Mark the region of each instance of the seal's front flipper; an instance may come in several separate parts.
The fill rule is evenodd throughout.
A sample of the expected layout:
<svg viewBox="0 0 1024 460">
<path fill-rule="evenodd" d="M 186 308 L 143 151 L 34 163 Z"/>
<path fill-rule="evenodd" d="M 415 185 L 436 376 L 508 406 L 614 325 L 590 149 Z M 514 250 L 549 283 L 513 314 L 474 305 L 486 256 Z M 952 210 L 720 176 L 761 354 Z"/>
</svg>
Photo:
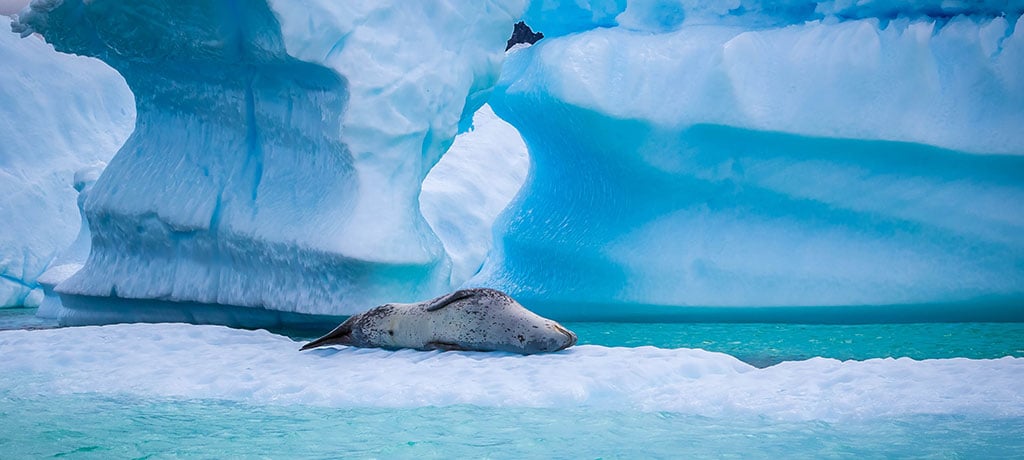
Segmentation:
<svg viewBox="0 0 1024 460">
<path fill-rule="evenodd" d="M 447 342 L 432 341 L 426 344 L 426 348 L 431 350 L 452 351 L 472 351 L 455 343 Z"/>
<path fill-rule="evenodd" d="M 341 345 L 346 345 L 351 344 L 351 337 L 352 327 L 349 319 L 327 334 L 301 347 L 300 351 L 306 350 L 326 345 L 332 345 L 336 344 Z"/>
<path fill-rule="evenodd" d="M 427 303 L 425 311 L 430 312 L 439 310 L 455 302 L 472 296 L 474 291 L 467 289 L 463 289 L 437 298 Z"/>
</svg>

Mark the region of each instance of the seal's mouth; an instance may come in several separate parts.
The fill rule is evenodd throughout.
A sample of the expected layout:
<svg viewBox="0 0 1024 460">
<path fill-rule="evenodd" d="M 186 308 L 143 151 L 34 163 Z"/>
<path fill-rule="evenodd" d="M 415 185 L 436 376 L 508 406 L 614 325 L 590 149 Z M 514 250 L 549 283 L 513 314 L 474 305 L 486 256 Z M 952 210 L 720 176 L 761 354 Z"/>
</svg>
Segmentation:
<svg viewBox="0 0 1024 460">
<path fill-rule="evenodd" d="M 554 329 L 567 336 L 567 342 L 555 351 L 560 350 L 568 348 L 575 345 L 578 339 L 576 334 L 569 330 L 556 323 L 553 325 Z"/>
</svg>

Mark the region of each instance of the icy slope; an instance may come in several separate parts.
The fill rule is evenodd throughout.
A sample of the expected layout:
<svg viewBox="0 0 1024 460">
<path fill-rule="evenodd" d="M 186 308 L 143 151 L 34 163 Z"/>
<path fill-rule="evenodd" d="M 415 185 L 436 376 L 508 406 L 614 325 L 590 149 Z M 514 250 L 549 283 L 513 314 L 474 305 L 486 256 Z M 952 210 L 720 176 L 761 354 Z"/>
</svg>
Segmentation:
<svg viewBox="0 0 1024 460">
<path fill-rule="evenodd" d="M 19 30 L 40 32 L 61 50 L 100 57 L 123 74 L 135 93 L 139 116 L 135 131 L 92 190 L 85 206 L 93 235 L 93 250 L 83 270 L 58 288 L 68 294 L 248 306 L 289 312 L 345 314 L 384 302 L 425 298 L 448 288 L 450 264 L 443 247 L 419 212 L 420 183 L 485 98 L 500 69 L 505 41 L 523 1 L 342 2 L 246 1 L 133 2 L 68 0 L 33 4 L 33 11 L 20 17 Z"/>
<path fill-rule="evenodd" d="M 975 15 L 933 18 L 909 11 L 911 17 L 854 19 L 836 16 L 779 26 L 769 24 L 794 18 L 753 13 L 720 20 L 733 25 L 703 25 L 700 14 L 672 24 L 648 24 L 634 10 L 629 25 L 547 39 L 511 54 L 491 101 L 496 113 L 520 129 L 535 164 L 521 194 L 495 226 L 499 239 L 484 268 L 470 283 L 503 289 L 541 313 L 564 318 L 630 318 L 641 314 L 712 317 L 714 307 L 741 307 L 718 313 L 744 319 L 800 321 L 808 309 L 766 309 L 761 307 L 873 307 L 865 310 L 847 309 L 843 320 L 869 321 L 889 306 L 906 320 L 1024 317 L 1024 129 L 1024 22 L 1016 17 L 989 16 L 987 3 Z"/>
<path fill-rule="evenodd" d="M 1019 383 L 1024 376 L 1024 360 L 1010 357 L 994 360 L 945 359 L 941 360 L 879 359 L 843 362 L 820 358 L 756 369 L 728 355 L 691 349 L 579 347 L 549 355 L 515 356 L 498 353 L 390 351 L 348 348 L 298 352 L 301 343 L 262 331 L 235 330 L 223 327 L 170 324 L 140 324 L 33 331 L 0 331 L 0 346 L 6 358 L 0 363 L 0 382 L 39 393 L 101 393 L 205 399 L 209 398 L 272 404 L 304 404 L 339 407 L 411 407 L 464 404 L 511 407 L 588 407 L 675 412 L 708 416 L 758 415 L 780 420 L 848 420 L 881 418 L 914 414 L 973 414 L 995 417 L 1024 417 L 1024 401 L 1019 396 Z M 54 348 L 53 343 L 76 344 Z"/>
<path fill-rule="evenodd" d="M 122 77 L 107 65 L 95 59 L 58 53 L 38 37 L 21 38 L 10 32 L 11 19 L 0 15 L 0 62 L 4 66 L 0 76 L 0 219 L 0 307 L 39 303 L 42 291 L 29 295 L 38 286 L 37 279 L 53 260 L 74 241 L 79 231 L 80 218 L 76 202 L 75 171 L 110 159 L 130 133 L 135 117 L 135 109 L 132 95 Z"/>
</svg>

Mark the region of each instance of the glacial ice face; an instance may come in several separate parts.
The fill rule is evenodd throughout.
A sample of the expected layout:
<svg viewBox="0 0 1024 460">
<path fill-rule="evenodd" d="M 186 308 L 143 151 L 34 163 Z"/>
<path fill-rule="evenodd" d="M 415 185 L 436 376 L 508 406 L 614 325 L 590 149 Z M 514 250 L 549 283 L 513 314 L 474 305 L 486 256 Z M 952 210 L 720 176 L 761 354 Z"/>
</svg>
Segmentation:
<svg viewBox="0 0 1024 460">
<path fill-rule="evenodd" d="M 537 312 L 558 318 L 635 318 L 645 316 L 803 320 L 1024 318 L 1024 97 L 1024 24 L 1017 18 L 976 16 L 848 19 L 836 17 L 776 27 L 730 20 L 731 25 L 678 24 L 670 27 L 615 27 L 541 40 L 536 46 L 512 52 L 490 102 L 496 113 L 519 129 L 529 147 L 533 168 L 524 188 L 496 226 L 497 242 L 481 273 L 467 284 L 502 288 Z"/>
<path fill-rule="evenodd" d="M 83 269 L 58 287 L 65 294 L 244 306 L 299 313 L 348 314 L 382 302 L 425 298 L 449 287 L 450 263 L 441 244 L 419 213 L 420 182 L 485 99 L 503 60 L 504 41 L 524 6 L 522 1 L 347 2 L 241 1 L 134 2 L 69 0 L 37 3 L 19 18 L 19 30 L 40 32 L 60 50 L 99 57 L 122 73 L 136 95 L 137 127 L 88 196 L 86 209 L 93 237 L 92 251 Z"/>
<path fill-rule="evenodd" d="M 110 67 L 95 59 L 58 53 L 38 37 L 21 38 L 10 32 L 11 19 L 0 15 L 0 60 L 3 64 L 0 88 L 0 210 L 0 307 L 39 304 L 42 292 L 37 278 L 76 240 L 80 219 L 76 204 L 75 173 L 80 169 L 110 159 L 130 133 L 135 117 L 134 101 L 124 79 Z"/>
</svg>

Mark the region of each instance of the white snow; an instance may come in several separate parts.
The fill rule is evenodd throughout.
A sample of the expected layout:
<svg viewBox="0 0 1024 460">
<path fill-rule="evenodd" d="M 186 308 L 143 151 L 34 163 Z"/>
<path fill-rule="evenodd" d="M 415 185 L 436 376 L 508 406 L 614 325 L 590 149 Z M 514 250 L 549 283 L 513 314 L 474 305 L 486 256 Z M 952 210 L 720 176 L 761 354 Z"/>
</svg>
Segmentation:
<svg viewBox="0 0 1024 460">
<path fill-rule="evenodd" d="M 618 348 L 579 346 L 555 354 L 524 356 L 495 353 L 394 351 L 346 348 L 298 352 L 299 342 L 263 331 L 234 330 L 225 327 L 172 324 L 141 324 L 0 332 L 0 382 L 40 394 L 90 393 L 228 400 L 259 404 L 301 404 L 338 407 L 410 407 L 467 404 L 495 407 L 589 407 L 676 412 L 709 416 L 758 415 L 781 420 L 841 420 L 883 418 L 911 414 L 975 414 L 998 417 L 1024 417 L 1024 401 L 1018 388 L 1024 376 L 1024 359 L 1006 357 L 994 360 L 946 359 L 935 360 L 885 359 L 846 362 L 817 358 L 757 369 L 730 356 L 696 349 Z"/>
</svg>

